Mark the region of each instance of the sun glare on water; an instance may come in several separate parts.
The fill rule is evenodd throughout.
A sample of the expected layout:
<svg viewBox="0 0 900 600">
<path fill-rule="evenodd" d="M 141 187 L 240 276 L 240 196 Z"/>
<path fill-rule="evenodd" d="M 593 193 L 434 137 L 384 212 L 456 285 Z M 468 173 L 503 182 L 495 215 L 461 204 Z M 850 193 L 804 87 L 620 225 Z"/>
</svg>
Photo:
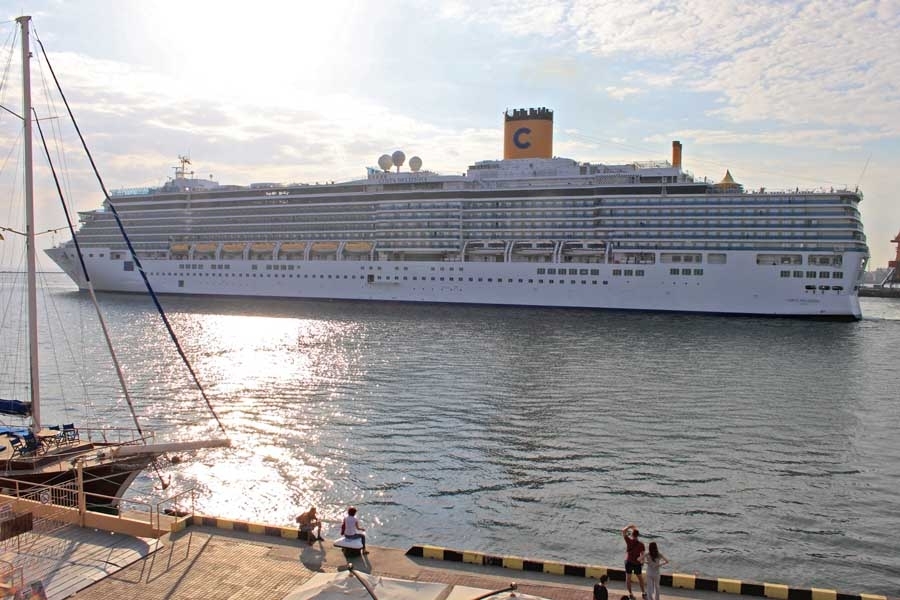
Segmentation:
<svg viewBox="0 0 900 600">
<path fill-rule="evenodd" d="M 330 484 L 324 474 L 324 460 L 331 461 L 336 457 L 323 458 L 318 450 L 320 432 L 327 421 L 341 418 L 339 404 L 330 401 L 335 393 L 332 383 L 356 379 L 360 368 L 356 363 L 357 332 L 354 324 L 303 318 L 224 314 L 181 314 L 179 327 L 190 341 L 194 366 L 203 381 L 232 442 L 230 449 L 209 454 L 210 460 L 200 460 L 185 467 L 181 476 L 203 490 L 203 512 L 220 515 L 255 515 L 260 519 L 282 521 L 290 517 L 285 511 L 297 504 L 314 503 Z M 329 464 L 328 470 L 335 471 L 335 465 Z"/>
</svg>

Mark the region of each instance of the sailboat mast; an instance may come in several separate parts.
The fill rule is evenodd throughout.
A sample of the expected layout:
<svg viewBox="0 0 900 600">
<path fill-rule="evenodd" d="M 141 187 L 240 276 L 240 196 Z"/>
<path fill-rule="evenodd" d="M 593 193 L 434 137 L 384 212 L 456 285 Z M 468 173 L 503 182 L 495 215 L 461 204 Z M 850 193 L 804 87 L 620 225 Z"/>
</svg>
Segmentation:
<svg viewBox="0 0 900 600">
<path fill-rule="evenodd" d="M 30 372 L 32 415 L 34 430 L 40 429 L 40 399 L 38 343 L 36 265 L 35 232 L 34 215 L 32 138 L 30 66 L 30 16 L 21 16 L 16 19 L 21 28 L 23 109 L 22 117 L 24 122 L 24 159 L 26 224 L 26 248 L 28 303 L 28 320 L 30 355 Z"/>
</svg>

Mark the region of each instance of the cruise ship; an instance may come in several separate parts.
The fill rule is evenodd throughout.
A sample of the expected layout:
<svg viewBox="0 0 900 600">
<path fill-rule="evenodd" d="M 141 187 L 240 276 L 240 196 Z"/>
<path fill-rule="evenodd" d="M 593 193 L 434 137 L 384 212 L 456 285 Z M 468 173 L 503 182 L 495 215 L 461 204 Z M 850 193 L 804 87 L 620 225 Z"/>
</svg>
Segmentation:
<svg viewBox="0 0 900 600">
<path fill-rule="evenodd" d="M 622 164 L 589 163 L 553 156 L 553 110 L 529 107 L 504 112 L 504 159 L 479 161 L 457 176 L 423 170 L 420 157 L 406 158 L 402 151 L 383 155 L 363 179 L 335 183 L 226 185 L 193 176 L 184 157 L 170 180 L 160 187 L 114 191 L 97 210 L 80 213 L 79 240 L 95 290 L 126 292 L 144 291 L 141 269 L 158 293 L 477 304 L 859 319 L 858 285 L 869 255 L 859 209 L 862 193 L 846 189 L 745 190 L 727 171 L 720 182 L 699 181 L 682 168 L 682 143 L 673 141 L 671 160 Z M 72 240 L 47 250 L 50 257 L 82 288 L 86 285 Z M 112 207 L 118 214 L 135 251 L 132 255 L 116 225 Z"/>
</svg>

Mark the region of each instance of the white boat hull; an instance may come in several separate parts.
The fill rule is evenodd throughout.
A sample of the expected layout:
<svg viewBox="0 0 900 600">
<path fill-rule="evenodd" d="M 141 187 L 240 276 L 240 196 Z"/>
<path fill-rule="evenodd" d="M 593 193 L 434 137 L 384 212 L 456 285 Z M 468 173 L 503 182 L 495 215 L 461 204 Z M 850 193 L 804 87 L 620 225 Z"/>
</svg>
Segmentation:
<svg viewBox="0 0 900 600">
<path fill-rule="evenodd" d="M 142 264 L 156 293 L 168 294 L 329 299 L 586 308 L 859 319 L 861 314 L 856 288 L 864 253 L 844 252 L 842 266 L 828 270 L 833 279 L 782 277 L 781 270 L 806 267 L 757 264 L 757 251 L 729 251 L 726 264 L 602 264 L 594 263 L 371 261 L 345 260 L 144 260 Z M 127 261 L 110 259 L 108 250 L 92 248 L 93 257 L 85 258 L 95 290 L 117 292 L 145 292 L 145 286 L 137 270 L 125 270 Z M 47 253 L 82 288 L 86 287 L 77 262 L 62 248 L 53 248 Z M 691 267 L 677 271 L 690 271 L 692 275 L 671 275 L 672 267 Z M 547 270 L 565 268 L 566 275 L 546 274 Z"/>
</svg>

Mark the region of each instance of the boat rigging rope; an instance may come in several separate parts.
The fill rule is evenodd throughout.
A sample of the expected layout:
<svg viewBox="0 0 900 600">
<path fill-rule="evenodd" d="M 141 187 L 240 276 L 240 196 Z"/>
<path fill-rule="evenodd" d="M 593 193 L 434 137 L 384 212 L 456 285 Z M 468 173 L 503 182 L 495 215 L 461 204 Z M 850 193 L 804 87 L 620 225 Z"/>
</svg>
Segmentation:
<svg viewBox="0 0 900 600">
<path fill-rule="evenodd" d="M 190 374 L 199 392 L 223 434 L 228 436 L 224 426 L 212 405 L 196 373 L 186 355 L 170 322 L 148 278 L 109 194 L 86 142 L 56 75 L 42 42 L 39 37 L 35 36 L 54 82 L 64 104 L 103 193 L 106 205 L 110 208 L 119 229 L 129 250 L 131 256 L 149 294 L 175 346 L 178 353 Z"/>
<path fill-rule="evenodd" d="M 37 126 L 45 153 L 63 209 L 68 227 L 72 237 L 92 302 L 96 311 L 101 328 L 118 378 L 138 434 L 145 443 L 144 434 L 140 425 L 124 376 L 121 366 L 111 340 L 105 319 L 96 298 L 90 277 L 82 256 L 81 250 L 63 194 L 58 177 L 46 141 L 40 121 L 37 117 L 37 113 L 33 110 L 35 117 L 35 122 Z"/>
</svg>

